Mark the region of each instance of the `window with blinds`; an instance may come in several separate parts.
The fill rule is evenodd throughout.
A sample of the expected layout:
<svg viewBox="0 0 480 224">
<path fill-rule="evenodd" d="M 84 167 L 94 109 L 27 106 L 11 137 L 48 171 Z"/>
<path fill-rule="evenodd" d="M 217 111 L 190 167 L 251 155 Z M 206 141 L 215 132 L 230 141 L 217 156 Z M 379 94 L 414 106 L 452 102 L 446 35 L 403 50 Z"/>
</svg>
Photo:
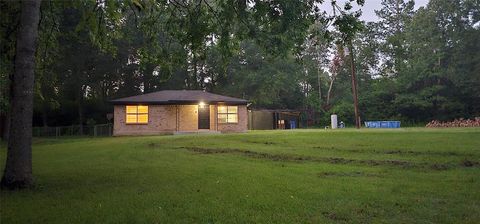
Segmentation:
<svg viewBox="0 0 480 224">
<path fill-rule="evenodd" d="M 148 124 L 148 106 L 138 105 L 127 105 L 126 108 L 126 124 Z"/>
<path fill-rule="evenodd" d="M 238 123 L 238 106 L 218 106 L 218 115 L 217 113 L 218 119 L 218 123 Z"/>
</svg>

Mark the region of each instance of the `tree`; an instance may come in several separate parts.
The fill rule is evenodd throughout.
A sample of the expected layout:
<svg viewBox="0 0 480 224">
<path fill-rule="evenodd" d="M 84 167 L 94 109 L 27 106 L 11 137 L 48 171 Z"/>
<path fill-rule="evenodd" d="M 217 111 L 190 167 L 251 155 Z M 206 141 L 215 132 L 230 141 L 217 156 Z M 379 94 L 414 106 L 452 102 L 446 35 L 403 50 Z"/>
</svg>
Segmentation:
<svg viewBox="0 0 480 224">
<path fill-rule="evenodd" d="M 12 81 L 13 77 L 13 72 L 15 51 L 16 35 L 19 22 L 21 3 L 19 2 L 14 2 L 0 1 L 0 53 L 1 51 L 0 60 L 0 122 L 1 138 L 6 141 L 8 140 L 10 119 L 9 114 Z"/>
<path fill-rule="evenodd" d="M 360 112 L 358 106 L 358 93 L 357 89 L 358 87 L 357 83 L 355 63 L 354 58 L 353 45 L 352 43 L 355 37 L 355 34 L 363 28 L 363 24 L 358 20 L 359 13 L 353 14 L 347 14 L 343 13 L 341 17 L 333 23 L 338 27 L 338 31 L 340 32 L 340 43 L 347 47 L 350 56 L 351 72 L 352 93 L 354 106 L 355 118 L 355 124 L 356 128 L 361 128 L 360 117 Z"/>
<path fill-rule="evenodd" d="M 297 76 L 290 77 L 291 74 L 302 74 L 301 67 L 296 62 L 292 52 L 298 52 L 302 45 L 309 26 L 318 18 L 335 21 L 336 17 L 326 17 L 317 7 L 324 0 L 290 1 L 266 1 L 260 0 L 246 1 L 227 0 L 211 1 L 207 0 L 191 1 L 148 1 L 130 0 L 126 1 L 88 1 L 58 2 L 60 8 L 48 16 L 48 21 L 55 21 L 53 26 L 42 26 L 43 29 L 54 28 L 59 30 L 54 39 L 43 35 L 51 34 L 47 29 L 38 34 L 40 1 L 27 1 L 22 3 L 20 30 L 15 33 L 17 37 L 14 72 L 10 102 L 11 120 L 16 126 L 9 132 L 14 136 L 8 143 L 9 152 L 2 182 L 5 186 L 22 187 L 30 185 L 32 180 L 31 159 L 31 132 L 35 66 L 39 75 L 36 89 L 40 100 L 47 102 L 58 100 L 58 104 L 64 107 L 70 101 L 70 107 L 79 106 L 68 112 L 68 118 L 83 125 L 89 102 L 98 100 L 97 96 L 108 98 L 122 94 L 138 93 L 168 86 L 195 88 L 217 88 L 221 82 L 232 84 L 234 90 L 239 85 L 238 80 L 250 84 L 260 79 L 262 90 L 254 96 L 263 105 L 282 107 L 295 107 L 302 104 L 302 95 L 298 83 L 302 79 Z M 269 64 L 263 68 L 257 68 L 258 73 L 250 74 L 245 80 L 228 73 L 228 62 L 234 54 L 239 54 L 240 44 L 244 40 L 251 41 L 266 54 L 259 62 Z M 138 19 L 142 20 L 144 36 L 123 33 L 125 27 Z M 149 49 L 150 44 L 161 40 L 173 43 L 173 48 L 161 46 L 162 54 L 156 54 L 156 49 Z M 35 45 L 38 35 L 42 35 L 42 44 L 35 62 Z M 60 66 L 52 62 L 50 55 L 63 58 Z M 240 96 L 250 94 L 255 86 L 250 85 L 249 91 L 237 91 Z M 129 41 L 137 38 L 146 40 L 139 46 Z M 45 115 L 47 110 L 55 110 L 55 106 L 40 108 Z M 60 25 L 73 20 L 67 31 Z M 74 9 L 75 14 L 61 13 L 66 9 Z M 179 69 L 171 69 L 173 64 L 179 62 Z M 2 96 L 0 104 L 9 98 Z M 56 2 L 49 2 L 50 10 Z M 107 67 L 99 62 L 110 62 Z M 363 0 L 357 0 L 357 4 L 363 4 Z M 71 52 L 79 52 L 80 58 Z M 167 81 L 157 80 L 173 77 Z M 47 50 L 54 45 L 54 51 Z M 9 72 L 2 72 L 2 77 Z M 67 18 L 74 15 L 78 18 Z M 107 70 L 101 67 L 113 68 Z M 141 13 L 142 17 L 134 14 Z"/>
<path fill-rule="evenodd" d="M 380 43 L 380 51 L 385 62 L 382 65 L 382 69 L 385 75 L 392 76 L 397 75 L 400 70 L 404 67 L 405 60 L 408 59 L 408 51 L 407 53 L 408 46 L 405 39 L 405 29 L 409 24 L 414 14 L 414 0 L 382 0 L 382 8 L 379 10 L 375 10 L 375 12 L 381 21 L 376 24 L 377 32 L 379 32 Z"/>
<path fill-rule="evenodd" d="M 398 111 L 402 116 L 407 117 L 414 121 L 427 121 L 433 119 L 446 120 L 461 117 L 474 116 L 479 113 L 472 109 L 478 107 L 479 97 L 479 75 L 474 68 L 478 68 L 479 46 L 478 42 L 479 29 L 473 26 L 480 20 L 473 17 L 478 11 L 478 7 L 473 6 L 472 1 L 467 0 L 454 2 L 442 0 L 431 0 L 427 7 L 418 11 L 405 31 L 405 35 L 409 48 L 410 53 L 405 68 L 399 70 L 397 81 L 400 90 L 395 102 Z"/>
<path fill-rule="evenodd" d="M 10 189 L 28 187 L 33 183 L 32 170 L 32 153 L 31 149 L 32 133 L 32 125 L 34 82 L 35 58 L 36 44 L 38 37 L 38 26 L 40 15 L 40 0 L 22 1 L 20 25 L 17 35 L 15 62 L 13 82 L 13 89 L 11 111 L 11 122 L 10 133 L 8 144 L 7 160 L 3 176 L 1 181 L 1 185 Z"/>
</svg>

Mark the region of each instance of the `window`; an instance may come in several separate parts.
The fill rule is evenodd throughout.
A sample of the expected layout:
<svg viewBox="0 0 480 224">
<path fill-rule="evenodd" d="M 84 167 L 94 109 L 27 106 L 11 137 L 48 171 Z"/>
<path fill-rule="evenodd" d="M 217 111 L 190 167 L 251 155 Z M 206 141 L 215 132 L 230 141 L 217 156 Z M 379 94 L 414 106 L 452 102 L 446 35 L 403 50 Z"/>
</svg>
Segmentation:
<svg viewBox="0 0 480 224">
<path fill-rule="evenodd" d="M 238 123 L 238 106 L 218 106 L 218 123 Z"/>
<path fill-rule="evenodd" d="M 136 106 L 126 106 L 126 124 L 147 124 L 148 122 L 148 106 L 134 105 Z"/>
</svg>

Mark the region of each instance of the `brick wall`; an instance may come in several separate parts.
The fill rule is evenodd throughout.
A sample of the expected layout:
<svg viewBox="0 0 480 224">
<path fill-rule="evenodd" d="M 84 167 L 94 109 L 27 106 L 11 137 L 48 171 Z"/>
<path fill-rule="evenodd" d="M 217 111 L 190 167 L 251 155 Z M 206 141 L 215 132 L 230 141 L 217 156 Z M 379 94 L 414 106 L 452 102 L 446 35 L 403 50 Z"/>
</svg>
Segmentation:
<svg viewBox="0 0 480 224">
<path fill-rule="evenodd" d="M 176 131 L 176 123 L 175 119 L 176 113 L 176 109 L 174 105 L 150 105 L 148 109 L 149 109 L 148 124 L 125 124 L 126 115 L 125 111 L 127 107 L 124 105 L 114 105 L 114 125 L 113 134 L 117 136 L 120 135 L 148 135 L 165 133 L 172 132 Z"/>
<path fill-rule="evenodd" d="M 196 105 L 178 105 L 179 121 L 179 131 L 198 131 L 198 106 Z M 173 119 L 175 119 L 174 116 Z"/>
<path fill-rule="evenodd" d="M 149 119 L 148 124 L 126 124 L 125 121 L 126 117 L 125 110 L 125 105 L 114 105 L 114 128 L 113 133 L 115 136 L 128 135 L 149 135 L 171 133 L 178 131 L 198 131 L 198 105 L 149 105 Z M 210 105 L 210 131 L 233 132 L 243 132 L 247 131 L 247 127 L 248 119 L 246 106 L 242 105 L 238 106 L 238 110 L 239 122 L 235 124 L 217 124 L 217 116 L 216 118 L 217 109 L 216 105 Z"/>
<path fill-rule="evenodd" d="M 210 105 L 210 130 L 212 131 L 216 131 L 217 129 L 216 123 L 217 121 L 216 116 L 217 110 L 216 105 Z"/>
</svg>

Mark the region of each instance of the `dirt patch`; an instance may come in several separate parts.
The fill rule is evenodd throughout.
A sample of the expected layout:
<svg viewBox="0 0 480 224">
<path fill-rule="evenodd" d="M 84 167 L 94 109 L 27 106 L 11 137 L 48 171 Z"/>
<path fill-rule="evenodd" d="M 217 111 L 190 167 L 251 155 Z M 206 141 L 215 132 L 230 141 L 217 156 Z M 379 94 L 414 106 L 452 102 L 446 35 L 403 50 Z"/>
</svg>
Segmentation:
<svg viewBox="0 0 480 224">
<path fill-rule="evenodd" d="M 385 151 L 384 150 L 385 154 L 390 154 L 417 155 L 438 156 L 466 156 L 469 154 L 461 154 L 457 152 L 449 151 L 421 151 L 403 150 L 394 150 L 392 151 Z"/>
<path fill-rule="evenodd" d="M 378 177 L 379 175 L 371 173 L 366 173 L 358 171 L 353 171 L 355 172 L 323 172 L 318 174 L 318 177 Z"/>
<path fill-rule="evenodd" d="M 345 217 L 343 217 L 333 212 L 322 212 L 322 215 L 327 218 L 336 222 L 346 222 L 349 220 Z"/>
<path fill-rule="evenodd" d="M 197 153 L 204 154 L 220 154 L 225 153 L 240 154 L 248 157 L 255 158 L 266 159 L 276 161 L 307 161 L 313 159 L 310 157 L 305 157 L 293 155 L 285 154 L 272 154 L 260 152 L 256 152 L 248 150 L 238 149 L 221 149 L 223 148 L 217 149 L 210 148 L 192 147 L 180 147 Z"/>
<path fill-rule="evenodd" d="M 436 164 L 432 164 L 430 167 L 431 169 L 436 170 L 442 171 L 444 170 L 448 170 L 449 168 L 449 166 L 445 164 L 440 164 L 434 163 Z"/>
<path fill-rule="evenodd" d="M 320 157 L 302 156 L 290 154 L 273 154 L 261 152 L 257 152 L 249 150 L 239 149 L 215 148 L 189 147 L 179 147 L 196 153 L 203 154 L 237 154 L 245 156 L 252 158 L 263 159 L 274 161 L 299 162 L 321 162 L 333 164 L 359 164 L 371 166 L 389 165 L 394 166 L 405 168 L 417 167 L 421 167 L 421 165 L 406 161 L 392 160 L 362 160 L 348 159 L 340 157 Z"/>
<path fill-rule="evenodd" d="M 464 159 L 461 163 L 461 165 L 465 167 L 469 167 L 480 166 L 480 163 L 476 161 L 472 161 L 467 159 Z"/>
<path fill-rule="evenodd" d="M 151 142 L 147 144 L 147 147 L 153 148 L 157 147 L 157 144 L 152 142 Z"/>
<path fill-rule="evenodd" d="M 278 144 L 278 143 L 270 141 L 258 141 L 248 140 L 244 142 L 256 144 L 273 145 Z"/>
<path fill-rule="evenodd" d="M 400 168 L 416 168 L 433 170 L 438 171 L 444 171 L 455 167 L 456 165 L 439 163 L 415 162 L 400 160 L 372 160 L 350 159 L 339 157 L 323 157 L 303 156 L 292 154 L 273 154 L 262 152 L 258 152 L 245 149 L 227 148 L 214 148 L 192 147 L 178 147 L 181 149 L 185 149 L 192 152 L 200 154 L 235 154 L 251 158 L 268 160 L 272 161 L 293 162 L 315 162 L 335 164 L 357 164 L 369 166 L 392 166 Z M 464 159 L 459 166 L 464 167 L 475 167 L 480 166 L 479 162 Z"/>
<path fill-rule="evenodd" d="M 314 146 L 313 149 L 327 150 L 331 150 L 347 152 L 358 153 L 364 153 L 385 154 L 410 155 L 419 156 L 452 156 L 466 156 L 464 157 L 472 156 L 472 154 L 454 152 L 452 151 L 424 151 L 402 150 L 373 150 L 367 149 L 363 150 L 357 149 L 341 149 L 333 147 Z"/>
<path fill-rule="evenodd" d="M 211 149 L 207 148 L 193 147 L 181 147 L 179 148 L 184 148 L 190 151 L 191 151 L 202 154 L 209 154 L 222 153 L 226 153 L 235 152 L 235 149 L 232 150 L 228 149 Z"/>
</svg>

